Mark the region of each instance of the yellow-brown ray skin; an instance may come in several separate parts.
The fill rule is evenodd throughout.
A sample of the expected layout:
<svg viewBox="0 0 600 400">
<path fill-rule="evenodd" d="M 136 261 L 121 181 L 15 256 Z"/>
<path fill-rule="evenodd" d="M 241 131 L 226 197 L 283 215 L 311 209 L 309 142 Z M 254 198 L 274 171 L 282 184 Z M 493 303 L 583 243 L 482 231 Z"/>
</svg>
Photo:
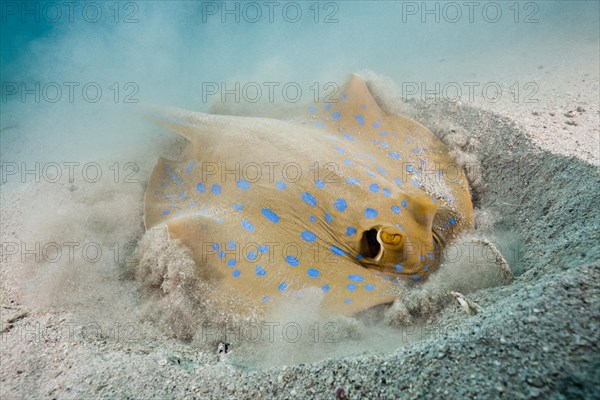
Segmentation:
<svg viewBox="0 0 600 400">
<path fill-rule="evenodd" d="M 399 275 L 426 278 L 435 267 L 435 261 L 428 258 L 434 251 L 432 228 L 446 240 L 472 222 L 472 206 L 465 177 L 461 170 L 452 177 L 440 177 L 453 199 L 438 198 L 433 202 L 429 193 L 411 183 L 411 175 L 404 172 L 407 165 L 420 166 L 422 160 L 446 172 L 453 164 L 446 149 L 431 132 L 415 121 L 381 110 L 360 78 L 353 76 L 343 90 L 348 98 L 328 107 L 298 112 L 299 117 L 291 121 L 279 121 L 274 119 L 222 116 L 174 111 L 167 113 L 171 120 L 160 122 L 191 141 L 180 161 L 160 160 L 152 174 L 146 196 L 145 222 L 148 229 L 165 224 L 171 237 L 182 240 L 192 251 L 196 262 L 224 293 L 234 293 L 255 303 L 269 295 L 271 305 L 279 297 L 306 287 L 329 285 L 330 290 L 324 293 L 323 306 L 327 310 L 349 314 L 377 305 L 393 301 L 393 286 L 383 275 Z M 299 164 L 304 175 L 300 180 L 288 184 L 286 190 L 279 190 L 274 179 L 261 179 L 246 190 L 236 187 L 237 176 L 207 175 L 209 168 L 224 162 L 244 165 L 266 163 Z M 261 264 L 240 256 L 235 267 L 227 267 L 226 261 L 208 261 L 205 256 L 207 244 L 218 243 L 220 247 L 232 240 L 241 244 L 273 242 L 281 247 L 292 246 L 303 252 L 297 267 L 285 263 L 285 253 L 275 253 Z M 383 264 L 359 258 L 361 233 L 375 227 L 402 226 L 403 242 L 416 248 L 398 260 L 382 257 Z M 374 183 L 390 191 L 388 196 L 374 196 L 368 187 Z M 319 237 L 314 243 L 306 243 L 300 236 L 306 229 Z M 269 220 L 261 213 L 266 207 L 280 217 L 278 224 Z M 389 147 L 378 146 L 373 140 L 384 130 Z M 347 209 L 341 212 L 332 205 L 340 197 L 349 202 Z M 306 191 L 317 199 L 313 207 L 300 199 Z M 242 220 L 251 221 L 255 229 L 250 233 L 239 226 Z M 337 256 L 330 251 L 332 244 L 344 251 L 346 256 Z M 376 218 L 366 218 L 366 208 L 378 209 Z M 222 194 L 212 194 L 209 189 L 216 183 L 221 187 Z M 345 233 L 347 226 L 356 227 L 357 234 L 348 237 Z M 256 264 L 268 271 L 262 276 L 256 275 Z M 310 267 L 319 270 L 318 278 L 307 274 Z M 239 211 L 232 209 L 233 203 L 243 203 L 244 209 Z M 205 191 L 199 194 L 195 185 L 203 181 Z M 325 188 L 315 188 L 315 180 L 324 180 Z M 349 178 L 359 179 L 360 185 L 348 185 Z M 400 159 L 390 157 L 390 150 L 400 152 Z M 289 289 L 277 290 L 282 281 L 287 283 Z M 348 278 L 357 275 L 364 279 L 358 283 Z M 403 151 L 408 147 L 418 148 L 418 153 Z M 357 114 L 363 115 L 364 125 L 358 124 Z M 326 222 L 325 213 L 332 215 L 332 222 Z M 393 206 L 400 208 L 399 214 L 391 210 Z M 456 221 L 448 225 L 449 215 Z M 403 269 L 398 271 L 395 264 L 401 264 Z M 197 165 L 187 172 L 193 162 Z M 401 186 L 393 179 L 400 178 Z M 422 268 L 430 263 L 428 271 Z"/>
<path fill-rule="evenodd" d="M 226 296 L 235 296 L 240 299 L 239 308 L 241 313 L 250 304 L 256 304 L 266 296 L 270 299 L 262 304 L 267 307 L 284 302 L 303 301 L 296 297 L 296 292 L 315 286 L 320 289 L 323 283 L 318 282 L 331 282 L 329 291 L 324 296 L 321 305 L 324 311 L 332 313 L 353 314 L 377 305 L 391 303 L 395 300 L 393 285 L 378 275 L 366 270 L 346 257 L 335 256 L 327 251 L 326 243 L 306 243 L 299 240 L 289 241 L 281 240 L 288 230 L 285 225 L 273 229 L 268 221 L 256 223 L 255 227 L 261 234 L 261 244 L 266 244 L 270 249 L 264 253 L 257 251 L 258 243 L 253 235 L 242 233 L 232 238 L 236 243 L 235 249 L 226 248 L 232 237 L 228 232 L 237 231 L 236 223 L 225 223 L 215 230 L 209 220 L 202 217 L 177 219 L 167 224 L 169 236 L 180 240 L 190 248 L 203 278 L 209 280 Z M 357 284 L 358 295 L 352 297 L 352 302 L 344 303 L 350 297 L 345 285 L 353 283 L 348 280 L 348 275 L 360 275 L 365 277 L 365 281 Z M 300 265 L 292 267 L 284 259 L 287 254 L 301 254 Z M 308 277 L 306 269 L 318 266 L 320 273 L 319 279 Z M 225 249 L 225 258 L 220 258 L 217 251 L 210 246 L 214 242 L 219 244 L 219 249 Z M 257 259 L 249 261 L 247 251 L 257 252 Z M 255 273 L 257 264 L 267 273 L 261 276 Z M 363 288 L 369 284 L 376 286 L 376 290 L 368 291 Z M 289 289 L 279 291 L 278 287 L 285 282 Z M 233 268 L 227 265 L 232 259 L 236 260 L 236 264 Z M 235 277 L 233 272 L 240 270 L 240 275 Z M 369 293 L 361 296 L 360 291 Z"/>
</svg>

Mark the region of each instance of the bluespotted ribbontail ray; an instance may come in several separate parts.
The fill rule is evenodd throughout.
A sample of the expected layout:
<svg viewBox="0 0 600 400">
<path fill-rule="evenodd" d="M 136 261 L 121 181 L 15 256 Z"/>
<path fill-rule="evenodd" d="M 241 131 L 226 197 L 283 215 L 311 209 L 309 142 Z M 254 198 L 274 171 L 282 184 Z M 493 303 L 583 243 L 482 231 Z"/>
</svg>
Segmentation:
<svg viewBox="0 0 600 400">
<path fill-rule="evenodd" d="M 322 291 L 322 309 L 334 313 L 351 314 L 394 301 L 396 282 L 403 277 L 413 281 L 425 280 L 437 267 L 443 245 L 473 221 L 473 210 L 467 180 L 461 167 L 452 160 L 445 146 L 424 126 L 408 118 L 382 110 L 361 78 L 354 74 L 343 87 L 339 102 L 299 107 L 292 113 L 275 109 L 268 118 L 197 113 L 180 110 L 163 110 L 157 121 L 190 141 L 179 160 L 160 159 L 151 175 L 145 198 L 145 224 L 147 229 L 167 229 L 170 238 L 178 239 L 191 249 L 199 274 L 225 296 L 237 296 L 240 311 L 265 308 L 288 301 L 302 301 L 298 292 L 313 286 Z"/>
</svg>

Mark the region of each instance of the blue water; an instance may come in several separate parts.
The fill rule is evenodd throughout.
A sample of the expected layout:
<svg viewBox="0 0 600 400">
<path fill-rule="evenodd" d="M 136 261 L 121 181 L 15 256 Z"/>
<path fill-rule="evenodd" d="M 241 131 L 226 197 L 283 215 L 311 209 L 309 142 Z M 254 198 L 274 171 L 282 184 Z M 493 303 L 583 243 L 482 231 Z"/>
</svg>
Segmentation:
<svg viewBox="0 0 600 400">
<path fill-rule="evenodd" d="M 1 65 L 3 101 L 13 101 L 20 96 L 6 95 L 6 83 L 18 81 L 49 83 L 76 82 L 99 82 L 104 92 L 103 100 L 136 100 L 153 103 L 164 103 L 197 109 L 206 108 L 212 96 L 203 100 L 203 89 L 222 82 L 300 82 L 306 94 L 313 94 L 309 83 L 318 82 L 323 96 L 327 90 L 322 86 L 328 82 L 341 83 L 349 73 L 368 69 L 397 80 L 446 78 L 450 75 L 457 79 L 475 73 L 492 77 L 500 59 L 518 60 L 543 45 L 559 53 L 571 41 L 598 40 L 598 1 L 482 2 L 470 8 L 462 2 L 413 2 L 391 1 L 283 2 L 271 11 L 264 3 L 167 1 L 99 2 L 92 6 L 82 2 L 6 1 L 2 4 Z M 120 94 L 108 87 L 115 82 L 119 83 Z M 86 101 L 76 89 L 75 103 Z M 33 102 L 33 96 L 29 95 L 26 102 Z"/>
</svg>

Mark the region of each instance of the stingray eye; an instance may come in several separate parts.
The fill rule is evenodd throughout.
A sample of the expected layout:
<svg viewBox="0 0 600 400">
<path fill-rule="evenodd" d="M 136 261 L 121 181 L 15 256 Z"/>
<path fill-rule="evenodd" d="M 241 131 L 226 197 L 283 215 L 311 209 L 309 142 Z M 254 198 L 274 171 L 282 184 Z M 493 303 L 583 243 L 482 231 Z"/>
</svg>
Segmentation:
<svg viewBox="0 0 600 400">
<path fill-rule="evenodd" d="M 381 234 L 381 238 L 384 243 L 396 246 L 400 244 L 402 241 L 402 236 L 398 234 L 390 233 L 383 231 L 382 230 Z"/>
</svg>

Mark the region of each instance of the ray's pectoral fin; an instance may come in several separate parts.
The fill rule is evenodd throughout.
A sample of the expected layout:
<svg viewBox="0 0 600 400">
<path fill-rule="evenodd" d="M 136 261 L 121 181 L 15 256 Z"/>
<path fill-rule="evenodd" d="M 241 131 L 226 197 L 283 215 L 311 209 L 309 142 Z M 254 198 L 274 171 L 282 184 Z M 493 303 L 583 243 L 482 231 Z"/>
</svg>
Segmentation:
<svg viewBox="0 0 600 400">
<path fill-rule="evenodd" d="M 217 140 L 221 140 L 223 136 L 240 129 L 247 128 L 247 123 L 243 117 L 239 117 L 216 115 L 190 111 L 171 107 L 165 108 L 154 107 L 149 109 L 146 114 L 146 118 L 155 123 L 187 139 L 193 145 L 197 145 L 201 144 L 206 145 Z"/>
<path fill-rule="evenodd" d="M 161 194 L 160 188 L 164 187 L 165 181 L 165 169 L 167 168 L 169 160 L 162 157 L 160 157 L 151 174 L 148 184 L 148 188 L 145 194 L 144 208 L 144 221 L 146 229 L 150 229 L 164 222 L 169 218 L 168 205 L 166 199 Z"/>
<path fill-rule="evenodd" d="M 340 89 L 338 102 L 295 106 L 287 108 L 271 107 L 264 113 L 251 108 L 237 109 L 235 103 L 225 111 L 247 116 L 212 115 L 168 108 L 155 109 L 148 118 L 189 140 L 179 160 L 160 159 L 152 172 L 145 199 L 145 228 L 166 228 L 170 239 L 177 239 L 190 249 L 199 275 L 207 277 L 218 293 L 242 299 L 237 305 L 241 311 L 251 304 L 266 307 L 300 298 L 305 289 L 316 287 L 324 309 L 349 314 L 393 301 L 397 295 L 394 278 L 424 279 L 437 267 L 440 247 L 472 219 L 472 208 L 467 182 L 460 170 L 456 179 L 450 174 L 437 175 L 447 190 L 438 190 L 415 178 L 414 185 L 403 185 L 397 175 L 404 171 L 417 173 L 419 164 L 428 170 L 446 171 L 453 163 L 442 143 L 424 126 L 379 104 L 366 83 L 356 74 Z M 224 166 L 220 176 L 201 169 L 210 163 L 233 165 L 302 163 L 325 160 L 340 166 L 341 188 L 306 175 L 293 183 L 223 178 Z M 340 246 L 326 244 L 335 262 L 313 260 L 315 241 L 326 243 L 331 239 Z M 298 245 L 298 257 L 279 253 L 283 241 Z"/>
</svg>

